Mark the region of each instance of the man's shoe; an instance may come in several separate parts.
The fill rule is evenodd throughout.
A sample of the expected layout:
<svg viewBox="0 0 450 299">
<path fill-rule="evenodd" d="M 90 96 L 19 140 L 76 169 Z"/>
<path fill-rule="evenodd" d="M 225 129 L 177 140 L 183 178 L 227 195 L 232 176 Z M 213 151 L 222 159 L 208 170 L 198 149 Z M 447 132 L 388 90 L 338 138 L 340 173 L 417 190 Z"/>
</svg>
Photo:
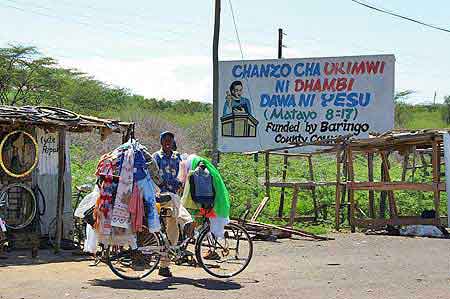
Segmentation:
<svg viewBox="0 0 450 299">
<path fill-rule="evenodd" d="M 173 276 L 169 268 L 167 267 L 163 267 L 165 268 L 160 268 L 158 273 L 159 275 L 164 277 L 168 277 L 168 278 Z"/>
</svg>

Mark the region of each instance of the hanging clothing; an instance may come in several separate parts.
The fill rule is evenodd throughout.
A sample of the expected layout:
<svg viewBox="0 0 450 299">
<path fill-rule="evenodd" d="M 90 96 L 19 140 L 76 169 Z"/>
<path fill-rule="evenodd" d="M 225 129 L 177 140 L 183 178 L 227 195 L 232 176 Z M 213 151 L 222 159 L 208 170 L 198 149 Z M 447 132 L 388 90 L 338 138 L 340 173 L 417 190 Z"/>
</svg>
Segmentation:
<svg viewBox="0 0 450 299">
<path fill-rule="evenodd" d="M 137 182 L 141 194 L 142 194 L 144 202 L 147 207 L 147 211 L 148 228 L 150 232 L 158 232 L 161 227 L 158 212 L 156 208 L 156 196 L 154 188 L 149 175 L 147 177 Z"/>
<path fill-rule="evenodd" d="M 141 232 L 142 230 L 143 221 L 144 213 L 144 207 L 141 193 L 137 184 L 138 183 L 134 183 L 133 190 L 131 198 L 131 200 L 128 207 L 129 209 L 131 220 L 132 231 L 135 232 Z"/>
<path fill-rule="evenodd" d="M 229 193 L 225 185 L 219 172 L 213 164 L 208 160 L 204 158 L 200 157 L 193 157 L 191 169 L 196 169 L 199 163 L 203 162 L 213 178 L 213 183 L 215 192 L 214 207 L 214 211 L 218 217 L 229 218 L 230 212 L 230 200 Z"/>
<path fill-rule="evenodd" d="M 186 208 L 195 211 L 192 213 L 200 215 L 209 219 L 211 232 L 218 238 L 223 238 L 225 226 L 229 223 L 230 205 L 229 193 L 222 179 L 218 170 L 207 160 L 198 156 L 192 155 L 186 160 L 192 162 L 187 166 L 190 170 L 187 176 L 181 202 Z M 192 199 L 191 192 L 191 184 L 192 180 L 190 178 L 200 162 L 203 162 L 213 178 L 213 184 L 215 192 L 213 209 L 204 209 Z"/>
<path fill-rule="evenodd" d="M 134 152 L 133 148 L 130 144 L 126 151 L 124 152 L 123 157 L 120 174 L 119 183 L 117 189 L 117 193 L 115 198 L 114 205 L 112 213 L 111 224 L 114 227 L 118 227 L 126 229 L 130 227 L 131 221 L 130 223 L 129 211 L 128 206 L 131 199 L 133 184 L 134 160 Z"/>
<path fill-rule="evenodd" d="M 124 246 L 129 245 L 133 248 L 137 248 L 137 242 L 136 233 L 142 231 L 145 210 L 144 203 L 148 208 L 148 224 L 150 231 L 155 232 L 160 230 L 159 216 L 156 207 L 154 184 L 149 174 L 147 159 L 143 152 L 144 147 L 134 140 L 130 140 L 109 153 L 102 156 L 98 165 L 96 173 L 100 187 L 100 195 L 96 203 L 96 208 L 95 212 L 96 222 L 95 228 L 99 243 L 107 245 L 113 245 Z"/>
</svg>

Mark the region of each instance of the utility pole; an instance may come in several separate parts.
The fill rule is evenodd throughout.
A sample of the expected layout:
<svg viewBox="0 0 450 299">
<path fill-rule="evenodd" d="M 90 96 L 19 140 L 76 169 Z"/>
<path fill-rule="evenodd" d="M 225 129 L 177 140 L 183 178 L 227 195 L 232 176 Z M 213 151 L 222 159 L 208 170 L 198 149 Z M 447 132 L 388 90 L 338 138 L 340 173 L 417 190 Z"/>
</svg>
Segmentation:
<svg viewBox="0 0 450 299">
<path fill-rule="evenodd" d="M 278 30 L 278 59 L 281 59 L 282 57 L 283 40 L 283 30 L 284 29 L 280 28 Z"/>
<path fill-rule="evenodd" d="M 282 59 L 282 50 L 284 46 L 283 43 L 283 37 L 284 33 L 282 28 L 278 28 L 278 59 Z M 285 197 L 285 189 L 283 186 L 281 189 L 280 197 L 280 201 L 278 213 L 278 218 L 282 218 L 283 214 Z M 288 156 L 284 154 L 282 178 L 284 184 L 287 174 Z M 285 154 L 289 151 L 285 150 Z"/>
<path fill-rule="evenodd" d="M 287 34 L 283 33 L 283 29 L 281 28 L 279 28 L 278 31 L 278 59 L 282 59 L 282 49 L 287 47 L 283 44 L 283 36 Z"/>
<path fill-rule="evenodd" d="M 218 142 L 218 131 L 219 124 L 218 120 L 219 110 L 219 71 L 218 50 L 219 44 L 220 24 L 221 0 L 215 0 L 215 15 L 214 24 L 213 47 L 213 109 L 213 144 L 212 161 L 214 165 L 217 165 L 219 161 Z"/>
</svg>

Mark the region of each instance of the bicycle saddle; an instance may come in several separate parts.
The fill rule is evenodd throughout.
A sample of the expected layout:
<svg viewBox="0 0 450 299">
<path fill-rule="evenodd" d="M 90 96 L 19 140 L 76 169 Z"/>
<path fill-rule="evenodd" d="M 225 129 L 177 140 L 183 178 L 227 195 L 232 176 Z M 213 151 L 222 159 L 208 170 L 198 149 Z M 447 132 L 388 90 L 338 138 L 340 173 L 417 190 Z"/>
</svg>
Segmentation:
<svg viewBox="0 0 450 299">
<path fill-rule="evenodd" d="M 170 201 L 171 199 L 171 195 L 167 192 L 165 193 L 161 193 L 159 197 L 156 201 L 160 203 L 165 203 Z"/>
</svg>

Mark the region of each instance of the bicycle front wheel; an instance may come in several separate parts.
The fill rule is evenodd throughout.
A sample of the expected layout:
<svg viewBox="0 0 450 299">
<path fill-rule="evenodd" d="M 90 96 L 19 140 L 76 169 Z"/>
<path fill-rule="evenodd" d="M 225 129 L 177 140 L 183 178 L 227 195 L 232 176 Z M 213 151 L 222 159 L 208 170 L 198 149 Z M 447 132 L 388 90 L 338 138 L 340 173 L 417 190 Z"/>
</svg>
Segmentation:
<svg viewBox="0 0 450 299">
<path fill-rule="evenodd" d="M 161 240 L 157 234 L 146 231 L 139 233 L 138 232 L 137 249 L 133 249 L 129 246 L 109 246 L 106 252 L 107 262 L 112 272 L 121 278 L 128 280 L 138 280 L 144 278 L 154 271 L 158 265 L 160 258 L 159 248 L 161 247 Z"/>
<path fill-rule="evenodd" d="M 200 235 L 197 241 L 195 251 L 197 260 L 199 264 L 205 271 L 214 276 L 220 278 L 228 278 L 237 275 L 243 271 L 249 264 L 253 254 L 253 244 L 247 231 L 242 226 L 231 223 L 226 225 L 223 237 L 217 237 L 212 233 L 211 233 L 209 228 L 204 230 Z"/>
</svg>

